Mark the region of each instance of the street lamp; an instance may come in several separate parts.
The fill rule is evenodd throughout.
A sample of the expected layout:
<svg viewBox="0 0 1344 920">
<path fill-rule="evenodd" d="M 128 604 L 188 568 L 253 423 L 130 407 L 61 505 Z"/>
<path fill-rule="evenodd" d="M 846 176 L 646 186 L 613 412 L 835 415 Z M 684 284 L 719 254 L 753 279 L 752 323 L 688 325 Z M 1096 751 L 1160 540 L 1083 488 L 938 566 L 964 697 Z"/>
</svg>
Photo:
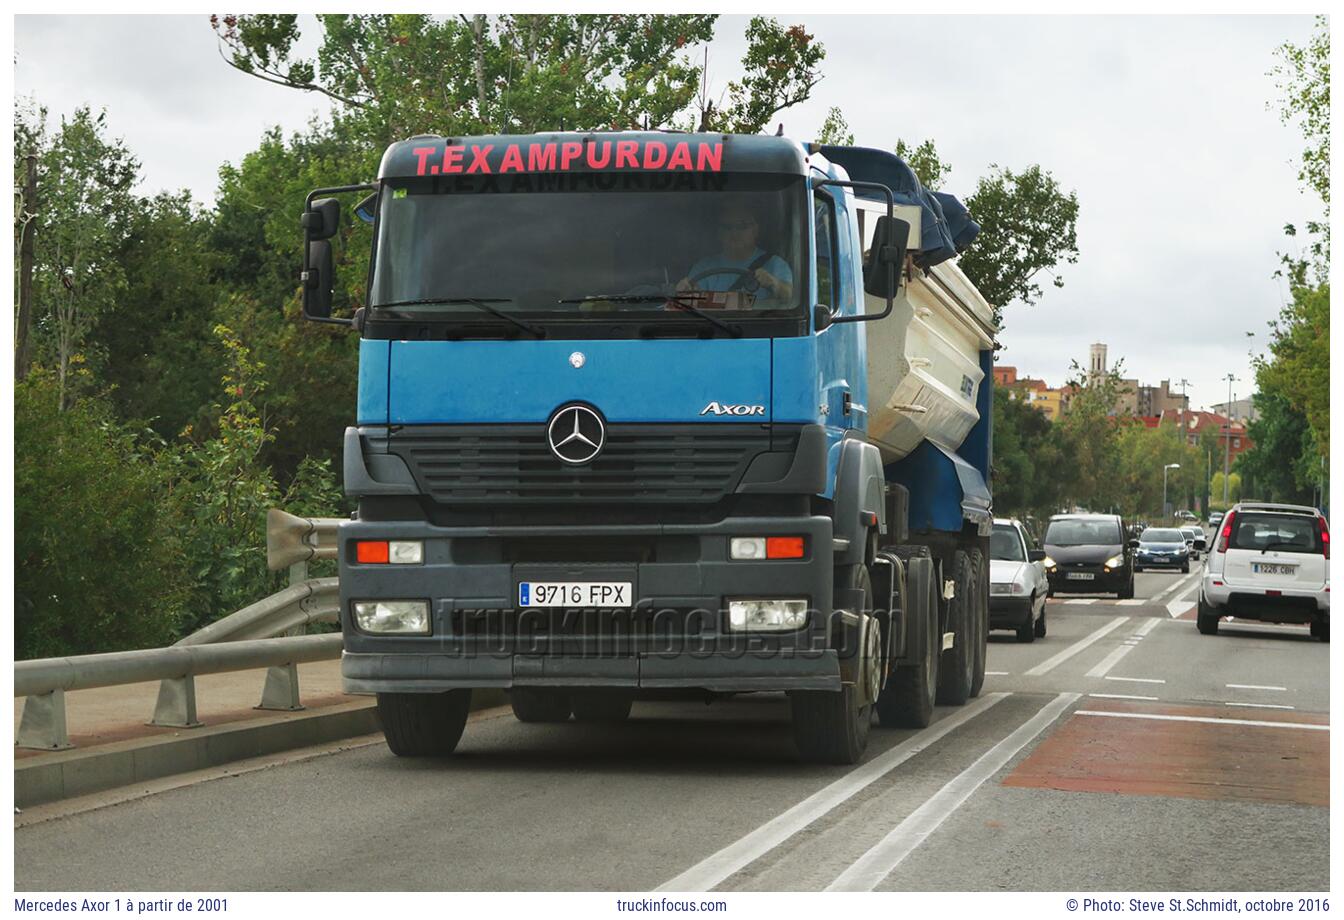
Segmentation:
<svg viewBox="0 0 1344 920">
<path fill-rule="evenodd" d="M 1163 470 L 1164 475 L 1163 490 L 1163 515 L 1168 518 L 1172 516 L 1167 502 L 1167 493 L 1168 471 L 1172 469 L 1180 469 L 1180 463 L 1172 463 L 1164 465 Z"/>
</svg>

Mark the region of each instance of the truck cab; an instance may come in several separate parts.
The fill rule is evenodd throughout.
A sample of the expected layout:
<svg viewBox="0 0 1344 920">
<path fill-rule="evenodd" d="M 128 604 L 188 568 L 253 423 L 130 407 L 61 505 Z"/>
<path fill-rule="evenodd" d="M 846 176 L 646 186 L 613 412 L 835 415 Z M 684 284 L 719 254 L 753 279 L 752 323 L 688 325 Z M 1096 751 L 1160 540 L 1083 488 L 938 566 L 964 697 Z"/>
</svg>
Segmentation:
<svg viewBox="0 0 1344 920">
<path fill-rule="evenodd" d="M 963 703 L 983 678 L 988 589 L 973 557 L 988 534 L 988 351 L 993 338 L 982 299 L 941 327 L 934 308 L 909 297 L 911 276 L 930 277 L 925 238 L 946 215 L 928 194 L 851 176 L 843 165 L 903 167 L 891 153 L 804 145 L 784 138 L 653 132 L 594 133 L 464 138 L 415 137 L 388 148 L 366 205 L 374 236 L 366 302 L 348 322 L 361 336 L 356 424 L 345 430 L 344 483 L 359 509 L 339 536 L 345 689 L 377 695 L 389 744 L 397 754 L 447 753 L 458 743 L 472 688 L 506 688 L 522 720 L 623 719 L 638 693 L 784 691 L 793 699 L 795 741 L 805 759 L 851 763 L 861 755 L 875 710 L 890 724 L 927 724 L 945 659 L 961 676 L 950 697 Z M 305 212 L 305 314 L 330 323 L 332 199 L 317 199 L 315 191 Z M 948 265 L 931 298 L 972 300 L 973 287 Z M 984 446 L 969 462 L 954 452 L 968 440 Z M 956 254 L 946 226 L 930 238 Z M 927 539 L 908 540 L 912 511 Z"/>
</svg>

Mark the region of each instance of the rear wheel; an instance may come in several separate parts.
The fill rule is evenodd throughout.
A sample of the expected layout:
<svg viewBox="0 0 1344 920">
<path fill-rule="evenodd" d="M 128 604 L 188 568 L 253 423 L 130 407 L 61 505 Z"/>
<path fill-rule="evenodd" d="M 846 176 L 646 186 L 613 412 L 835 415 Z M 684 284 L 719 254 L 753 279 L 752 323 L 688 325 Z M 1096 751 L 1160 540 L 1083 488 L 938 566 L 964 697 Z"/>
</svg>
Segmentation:
<svg viewBox="0 0 1344 920">
<path fill-rule="evenodd" d="M 976 633 L 975 624 L 976 585 L 970 555 L 960 549 L 954 553 L 951 570 L 955 596 L 948 602 L 948 616 L 946 630 L 953 634 L 953 647 L 942 652 L 942 659 L 939 664 L 937 703 L 943 705 L 962 705 L 969 699 L 974 678 Z"/>
<path fill-rule="evenodd" d="M 616 690 L 580 690 L 573 693 L 571 698 L 573 713 L 576 720 L 582 722 L 618 722 L 626 720 L 630 714 L 634 696 L 628 692 Z"/>
<path fill-rule="evenodd" d="M 847 567 L 842 587 L 861 592 L 861 609 L 853 612 L 861 614 L 862 621 L 858 647 L 851 652 L 860 656 L 857 681 L 843 685 L 840 691 L 794 691 L 790 694 L 794 740 L 801 758 L 809 763 L 852 764 L 858 761 L 866 748 L 872 717 L 873 706 L 870 698 L 880 662 L 878 657 L 879 625 L 872 615 L 873 595 L 870 576 L 866 565 Z"/>
<path fill-rule="evenodd" d="M 1317 638 L 1326 643 L 1329 643 L 1329 622 L 1328 618 L 1320 618 L 1312 621 L 1310 625 L 1310 633 L 1313 638 Z"/>
<path fill-rule="evenodd" d="M 568 692 L 554 689 L 520 688 L 515 687 L 510 693 L 511 706 L 518 721 L 539 723 L 560 722 L 568 720 L 571 710 L 571 699 Z"/>
<path fill-rule="evenodd" d="M 1216 635 L 1220 618 L 1214 608 L 1208 604 L 1201 593 L 1197 607 L 1197 628 L 1200 633 L 1206 635 Z"/>
<path fill-rule="evenodd" d="M 884 727 L 923 728 L 930 723 L 935 703 L 940 652 L 933 561 L 926 555 L 909 557 L 907 566 L 906 597 L 901 598 L 902 606 L 907 612 L 911 630 L 919 647 L 915 651 L 916 661 L 894 667 L 878 700 L 877 709 L 880 722 Z"/>
<path fill-rule="evenodd" d="M 463 689 L 439 693 L 377 693 L 377 709 L 388 748 L 397 756 L 446 756 L 454 751 L 462 735 L 470 708 L 471 691 Z"/>
</svg>

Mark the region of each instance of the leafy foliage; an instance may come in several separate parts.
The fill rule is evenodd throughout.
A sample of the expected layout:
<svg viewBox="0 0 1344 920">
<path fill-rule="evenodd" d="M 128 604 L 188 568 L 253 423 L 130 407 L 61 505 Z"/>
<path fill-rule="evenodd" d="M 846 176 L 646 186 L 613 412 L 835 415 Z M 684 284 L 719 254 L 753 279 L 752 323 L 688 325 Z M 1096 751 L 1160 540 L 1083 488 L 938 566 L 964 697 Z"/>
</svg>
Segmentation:
<svg viewBox="0 0 1344 920">
<path fill-rule="evenodd" d="M 829 108 L 825 119 L 816 136 L 816 142 L 820 144 L 851 146 L 855 144 L 855 137 L 848 125 L 840 109 L 834 106 Z"/>
<path fill-rule="evenodd" d="M 185 615 L 188 601 L 186 559 L 170 516 L 164 513 L 163 500 L 168 488 L 166 468 L 133 430 L 117 421 L 108 403 L 93 395 L 76 400 L 60 412 L 61 388 L 54 371 L 40 367 L 15 386 L 14 418 L 15 652 L 17 659 L 157 646 L 172 642 Z"/>
<path fill-rule="evenodd" d="M 945 180 L 952 170 L 950 165 L 944 161 L 938 152 L 934 140 L 926 139 L 917 146 L 912 147 L 903 140 L 898 140 L 895 151 L 914 171 L 920 181 L 926 188 L 937 190 L 942 188 Z"/>
</svg>

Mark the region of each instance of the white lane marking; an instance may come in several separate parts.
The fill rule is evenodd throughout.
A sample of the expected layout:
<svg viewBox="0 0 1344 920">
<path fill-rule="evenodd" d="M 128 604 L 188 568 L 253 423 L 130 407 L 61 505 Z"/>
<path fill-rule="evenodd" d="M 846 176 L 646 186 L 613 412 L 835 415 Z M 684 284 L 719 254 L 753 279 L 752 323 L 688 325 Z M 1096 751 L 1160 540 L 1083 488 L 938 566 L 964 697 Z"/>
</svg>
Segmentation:
<svg viewBox="0 0 1344 920">
<path fill-rule="evenodd" d="M 1280 728 L 1297 728 L 1309 730 L 1329 731 L 1331 726 L 1319 724 L 1252 720 L 1225 718 L 1203 717 L 1106 711 L 1077 710 L 1073 715 L 1170 721 Z"/>
<path fill-rule="evenodd" d="M 1158 624 L 1162 622 L 1161 619 L 1151 618 L 1136 630 L 1135 635 L 1140 637 L 1144 637 L 1154 629 Z"/>
<path fill-rule="evenodd" d="M 1192 572 L 1188 576 L 1178 579 L 1174 584 L 1153 596 L 1150 600 L 1154 602 L 1159 601 L 1167 596 L 1172 595 L 1177 591 L 1188 587 L 1200 577 L 1201 572 Z"/>
<path fill-rule="evenodd" d="M 900 765 L 938 741 L 955 729 L 1010 696 L 1006 691 L 988 694 L 852 771 L 659 887 L 657 891 L 707 891 L 788 839 Z"/>
<path fill-rule="evenodd" d="M 987 752 L 920 806 L 832 882 L 825 891 L 872 891 L 912 852 L 920 845 L 987 780 L 997 772 L 1080 697 L 1078 693 L 1061 693 L 1034 716 Z"/>
<path fill-rule="evenodd" d="M 1107 675 L 1103 679 L 1117 681 L 1139 683 L 1164 684 L 1166 683 L 1165 679 L 1142 678 Z"/>
<path fill-rule="evenodd" d="M 1097 678 L 1104 677 L 1109 670 L 1135 648 L 1134 644 L 1127 643 L 1118 647 L 1111 652 L 1095 666 L 1085 674 L 1087 678 Z"/>
<path fill-rule="evenodd" d="M 1286 693 L 1287 688 L 1283 686 L 1267 685 L 1252 685 L 1232 683 L 1226 683 L 1225 687 L 1233 689 L 1259 690 L 1272 691 L 1285 691 Z"/>
<path fill-rule="evenodd" d="M 1122 599 L 1115 602 L 1115 606 L 1139 606 L 1147 603 L 1147 599 L 1135 598 L 1129 599 Z"/>
<path fill-rule="evenodd" d="M 1008 676 L 1011 672 L 1001 671 L 985 671 L 986 676 Z"/>
<path fill-rule="evenodd" d="M 1173 601 L 1166 604 L 1166 608 L 1171 618 L 1176 618 L 1187 612 L 1196 605 L 1188 601 Z"/>
<path fill-rule="evenodd" d="M 1255 708 L 1289 710 L 1295 710 L 1293 705 L 1246 702 L 1233 702 L 1229 701 L 1224 704 L 1231 707 Z"/>
<path fill-rule="evenodd" d="M 1069 658 L 1075 655 L 1128 621 L 1128 617 L 1122 616 L 1116 618 L 1104 626 L 1043 662 L 1025 672 L 1026 676 L 1039 676 L 1048 672 Z"/>
<path fill-rule="evenodd" d="M 1090 697 L 1113 699 L 1119 699 L 1149 701 L 1157 701 L 1159 697 L 1139 695 L 1114 694 L 1100 693 L 1088 693 Z"/>
<path fill-rule="evenodd" d="M 1063 601 L 1064 604 L 1069 605 L 1089 605 L 1097 603 L 1099 599 L 1095 598 L 1091 598 L 1089 599 L 1074 599 Z"/>
</svg>

